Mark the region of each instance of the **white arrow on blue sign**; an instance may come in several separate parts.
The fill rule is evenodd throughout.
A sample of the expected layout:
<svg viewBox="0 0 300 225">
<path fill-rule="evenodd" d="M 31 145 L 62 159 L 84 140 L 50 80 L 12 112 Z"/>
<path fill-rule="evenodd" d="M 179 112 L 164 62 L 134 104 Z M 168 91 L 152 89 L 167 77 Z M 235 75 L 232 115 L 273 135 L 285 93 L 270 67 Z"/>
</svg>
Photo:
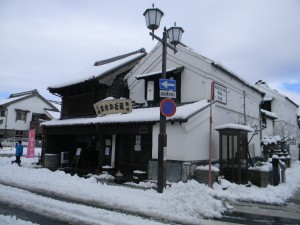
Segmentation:
<svg viewBox="0 0 300 225">
<path fill-rule="evenodd" d="M 161 79 L 159 80 L 160 90 L 170 90 L 175 91 L 176 89 L 176 80 L 165 79 Z"/>
</svg>

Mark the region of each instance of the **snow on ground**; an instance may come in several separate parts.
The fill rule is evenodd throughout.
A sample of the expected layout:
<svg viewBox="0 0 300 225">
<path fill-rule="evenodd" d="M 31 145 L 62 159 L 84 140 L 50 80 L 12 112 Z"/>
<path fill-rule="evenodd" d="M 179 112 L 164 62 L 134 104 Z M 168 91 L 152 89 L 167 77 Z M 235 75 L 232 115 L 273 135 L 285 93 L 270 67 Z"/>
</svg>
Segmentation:
<svg viewBox="0 0 300 225">
<path fill-rule="evenodd" d="M 94 176 L 87 179 L 81 178 L 76 175 L 72 176 L 61 171 L 57 171 L 53 172 L 43 168 L 39 169 L 33 168 L 32 164 L 37 159 L 28 159 L 22 156 L 22 168 L 15 164 L 11 166 L 11 161 L 16 157 L 8 157 L 3 155 L 0 159 L 0 183 L 42 191 L 79 200 L 100 204 L 106 207 L 120 209 L 145 215 L 158 217 L 162 219 L 169 219 L 194 224 L 200 224 L 203 218 L 221 217 L 227 209 L 226 205 L 222 201 L 223 199 L 252 201 L 265 203 L 280 204 L 284 203 L 300 186 L 300 178 L 299 174 L 300 166 L 300 161 L 295 162 L 292 166 L 286 170 L 286 182 L 275 187 L 270 185 L 265 188 L 260 188 L 253 185 L 249 187 L 233 184 L 223 179 L 221 185 L 214 183 L 213 189 L 210 188 L 193 180 L 186 183 L 175 183 L 165 189 L 163 194 L 159 194 L 153 189 L 143 189 L 131 188 L 127 186 L 119 186 L 98 183 Z M 77 214 L 74 212 L 82 211 L 82 218 L 94 220 L 101 213 L 99 209 L 89 210 L 83 210 L 65 205 L 59 207 L 60 212 L 67 212 L 60 217 L 66 217 Z M 32 200 L 36 206 L 36 211 L 40 208 L 47 212 L 45 201 L 50 203 L 49 214 L 57 208 L 59 204 L 55 203 L 55 199 L 42 200 Z M 6 198 L 9 202 L 11 198 L 4 196 L 9 196 L 16 195 L 2 185 L 0 187 L 0 201 Z M 16 204 L 25 204 L 29 197 L 24 197 L 24 203 L 17 203 L 21 197 L 14 200 Z M 120 224 L 126 224 L 127 219 L 119 217 Z M 145 224 L 145 222 L 132 222 L 138 219 L 134 218 L 129 224 Z M 0 156 L 5 152 L 9 152 L 8 150 L 0 151 Z M 23 196 L 24 192 L 20 193 L 18 192 L 17 196 Z M 113 217 L 118 220 L 118 217 L 114 216 Z M 142 186 L 148 186 L 143 183 Z M 225 184 L 227 188 L 224 191 Z M 15 150 L 11 150 L 13 154 Z M 35 154 L 39 154 L 38 150 Z M 109 218 L 107 222 L 109 225 Z"/>
<path fill-rule="evenodd" d="M 33 222 L 26 221 L 16 218 L 16 216 L 8 216 L 0 215 L 0 224 L 11 225 L 38 225 L 35 223 L 31 223 Z"/>
</svg>

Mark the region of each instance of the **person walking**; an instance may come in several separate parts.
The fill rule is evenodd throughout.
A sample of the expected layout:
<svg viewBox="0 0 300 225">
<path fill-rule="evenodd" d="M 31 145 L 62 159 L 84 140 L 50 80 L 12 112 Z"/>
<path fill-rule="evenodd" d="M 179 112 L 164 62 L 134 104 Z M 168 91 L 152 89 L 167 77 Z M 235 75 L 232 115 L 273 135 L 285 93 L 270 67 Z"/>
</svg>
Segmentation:
<svg viewBox="0 0 300 225">
<path fill-rule="evenodd" d="M 21 161 L 20 159 L 23 154 L 23 147 L 22 142 L 23 141 L 19 140 L 17 145 L 16 146 L 16 150 L 15 157 L 16 155 L 16 160 L 15 160 L 10 163 L 13 163 L 11 164 L 16 163 L 20 166 L 21 166 L 20 163 L 21 165 Z"/>
<path fill-rule="evenodd" d="M 0 148 L 3 149 L 3 147 L 1 143 L 1 140 L 0 142 Z"/>
</svg>

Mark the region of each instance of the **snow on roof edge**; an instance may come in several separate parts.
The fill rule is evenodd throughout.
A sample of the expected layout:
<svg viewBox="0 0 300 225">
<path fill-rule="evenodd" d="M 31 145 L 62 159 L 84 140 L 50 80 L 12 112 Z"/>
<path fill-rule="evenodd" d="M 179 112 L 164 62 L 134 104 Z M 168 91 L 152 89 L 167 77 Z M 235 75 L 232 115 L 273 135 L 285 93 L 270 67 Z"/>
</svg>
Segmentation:
<svg viewBox="0 0 300 225">
<path fill-rule="evenodd" d="M 214 128 L 215 130 L 230 129 L 235 129 L 242 130 L 250 132 L 254 132 L 254 129 L 252 127 L 244 125 L 238 124 L 221 124 L 223 125 L 219 125 Z"/>
<path fill-rule="evenodd" d="M 79 118 L 59 120 L 53 120 L 42 123 L 42 126 L 72 126 L 77 125 L 100 124 L 108 124 L 135 123 L 158 122 L 160 119 L 160 107 L 152 107 L 150 108 L 143 108 L 133 109 L 131 113 L 125 114 L 112 114 L 98 117 L 88 118 Z M 201 112 L 201 109 L 203 109 L 210 103 L 206 100 L 202 100 L 197 102 L 184 105 L 178 106 L 176 112 L 174 116 L 167 118 L 168 121 L 181 120 L 187 120 L 196 113 Z"/>
<path fill-rule="evenodd" d="M 261 112 L 272 118 L 278 119 L 279 118 L 275 113 L 262 109 L 261 108 Z"/>
<path fill-rule="evenodd" d="M 145 56 L 145 53 L 140 53 L 138 54 L 132 55 L 122 59 L 112 62 L 98 66 L 90 66 L 83 69 L 82 70 L 72 74 L 68 74 L 70 75 L 68 76 L 75 77 L 70 80 L 50 85 L 49 85 L 47 89 L 54 89 L 66 87 L 85 82 L 93 79 L 98 78 L 106 74 L 115 69 L 116 69 Z"/>
</svg>

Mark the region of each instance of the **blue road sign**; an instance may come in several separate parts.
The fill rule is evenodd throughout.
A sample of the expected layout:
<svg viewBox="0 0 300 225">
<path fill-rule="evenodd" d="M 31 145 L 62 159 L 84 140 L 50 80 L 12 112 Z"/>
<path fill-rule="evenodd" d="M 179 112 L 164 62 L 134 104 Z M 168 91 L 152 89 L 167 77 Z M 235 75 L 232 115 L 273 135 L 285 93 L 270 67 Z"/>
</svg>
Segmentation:
<svg viewBox="0 0 300 225">
<path fill-rule="evenodd" d="M 176 82 L 175 80 L 165 79 L 160 79 L 159 82 L 160 90 L 170 90 L 175 91 L 176 89 Z"/>
</svg>

